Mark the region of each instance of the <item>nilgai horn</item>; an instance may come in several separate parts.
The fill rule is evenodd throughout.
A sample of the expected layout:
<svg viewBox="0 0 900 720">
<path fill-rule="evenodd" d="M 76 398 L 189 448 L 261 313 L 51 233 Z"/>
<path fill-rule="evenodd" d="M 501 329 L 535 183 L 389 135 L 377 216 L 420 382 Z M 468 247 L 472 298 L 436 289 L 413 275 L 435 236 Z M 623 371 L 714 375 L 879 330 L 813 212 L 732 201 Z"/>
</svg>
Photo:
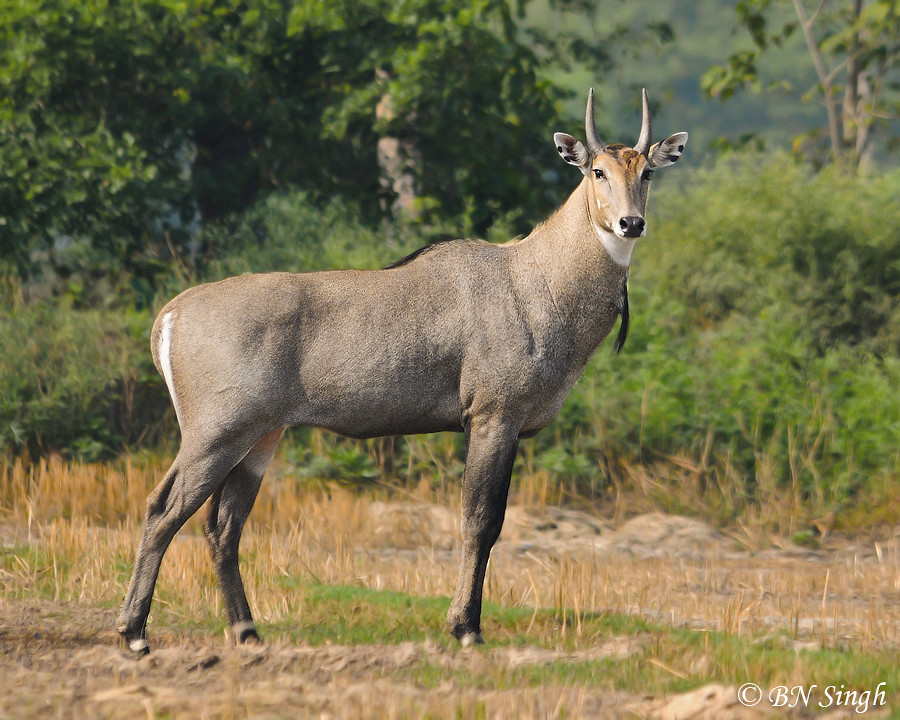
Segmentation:
<svg viewBox="0 0 900 720">
<path fill-rule="evenodd" d="M 174 463 L 148 498 L 146 518 L 128 591 L 116 627 L 134 651 L 147 653 L 146 624 L 161 560 L 177 530 L 211 497 L 204 529 L 234 635 L 239 642 L 258 639 L 238 567 L 238 544 L 267 466 L 286 425 L 321 427 L 354 438 L 447 431 L 465 432 L 468 450 L 462 485 L 462 553 L 456 590 L 448 615 L 450 632 L 465 645 L 481 642 L 480 619 L 486 563 L 503 524 L 512 467 L 520 438 L 534 435 L 554 418 L 592 354 L 622 315 L 616 350 L 621 348 L 627 329 L 626 277 L 635 241 L 646 233 L 645 212 L 651 172 L 679 159 L 689 136 L 681 131 L 652 146 L 649 108 L 644 93 L 642 129 L 637 147 L 602 143 L 593 121 L 593 90 L 586 111 L 587 147 L 569 134 L 557 133 L 553 141 L 564 161 L 579 168 L 584 177 L 565 203 L 527 237 L 500 245 L 471 240 L 452 240 L 427 247 L 384 269 L 245 275 L 188 289 L 163 307 L 153 326 L 151 344 L 154 361 L 168 386 L 183 438 Z"/>
</svg>

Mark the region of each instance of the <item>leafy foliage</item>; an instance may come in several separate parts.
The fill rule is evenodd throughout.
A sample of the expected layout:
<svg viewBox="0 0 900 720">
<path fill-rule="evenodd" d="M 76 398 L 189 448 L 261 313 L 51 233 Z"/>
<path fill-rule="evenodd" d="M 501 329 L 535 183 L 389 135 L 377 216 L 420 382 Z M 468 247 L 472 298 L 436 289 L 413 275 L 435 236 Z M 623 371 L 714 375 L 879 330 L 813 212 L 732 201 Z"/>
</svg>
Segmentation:
<svg viewBox="0 0 900 720">
<path fill-rule="evenodd" d="M 729 517 L 763 501 L 799 513 L 853 508 L 857 498 L 894 498 L 900 461 L 893 438 L 900 432 L 900 338 L 898 334 L 900 222 L 894 203 L 900 187 L 897 174 L 866 180 L 829 171 L 815 175 L 786 157 L 750 155 L 728 157 L 715 168 L 682 175 L 677 185 L 662 179 L 652 201 L 650 236 L 636 250 L 630 289 L 633 317 L 628 343 L 620 356 L 601 348 L 552 425 L 524 445 L 522 474 L 540 470 L 588 495 L 603 495 L 612 483 L 623 483 L 622 465 L 652 464 L 676 458 L 700 469 L 714 511 Z M 145 342 L 152 315 L 77 311 L 56 302 L 2 315 L 0 387 L 3 442 L 12 452 L 112 455 L 144 434 L 142 444 L 177 435 L 163 385 L 151 365 Z M 353 220 L 338 202 L 319 210 L 302 194 L 272 194 L 229 231 L 206 238 L 210 260 L 199 280 L 272 267 L 301 271 L 335 267 L 379 267 L 423 243 L 410 229 L 375 230 Z M 388 474 L 417 483 L 421 477 L 456 478 L 466 450 L 461 438 L 437 436 L 385 444 L 339 440 L 301 431 L 287 438 L 284 459 L 305 477 L 363 482 Z"/>
<path fill-rule="evenodd" d="M 872 130 L 889 118 L 896 118 L 900 105 L 897 93 L 900 52 L 896 39 L 900 30 L 900 9 L 894 0 L 854 0 L 814 3 L 809 10 L 803 0 L 743 0 L 735 5 L 738 26 L 746 29 L 753 42 L 753 48 L 732 53 L 724 65 L 713 66 L 703 76 L 701 84 L 708 95 L 727 98 L 746 86 L 760 86 L 759 62 L 763 54 L 784 46 L 795 33 L 804 38 L 810 64 L 816 71 L 819 85 L 806 91 L 804 99 L 815 99 L 825 107 L 828 119 L 826 136 L 829 141 L 832 159 L 838 162 L 849 161 L 852 166 L 871 161 L 873 152 Z"/>
<path fill-rule="evenodd" d="M 629 343 L 619 358 L 599 352 L 561 414 L 572 453 L 645 462 L 676 456 L 689 457 L 735 495 L 727 501 L 738 511 L 766 483 L 825 509 L 844 506 L 876 477 L 891 478 L 897 471 L 898 456 L 890 440 L 900 428 L 900 414 L 894 401 L 900 385 L 900 339 L 896 332 L 900 298 L 900 217 L 893 207 L 900 181 L 894 174 L 869 181 L 828 172 L 815 175 L 784 157 L 769 160 L 751 155 L 722 162 L 715 170 L 696 172 L 677 189 L 667 187 L 655 197 L 653 237 L 636 252 L 631 288 L 633 314 Z"/>
<path fill-rule="evenodd" d="M 703 327 L 739 315 L 754 318 L 767 311 L 777 314 L 786 325 L 802 328 L 802 338 L 817 354 L 834 345 L 862 345 L 864 349 L 892 355 L 900 354 L 900 337 L 896 333 L 900 287 L 900 216 L 892 206 L 898 188 L 896 173 L 865 181 L 834 168 L 814 175 L 784 155 L 768 160 L 758 154 L 723 161 L 716 170 L 694 174 L 691 190 L 694 201 L 678 202 L 678 217 L 660 223 L 663 234 L 676 227 L 683 234 L 675 239 L 680 251 L 677 255 L 666 253 L 664 264 L 655 269 L 663 292 L 682 294 L 692 320 Z M 686 246 L 698 262 L 690 274 L 684 274 Z"/>
<path fill-rule="evenodd" d="M 233 215 L 276 187 L 296 186 L 318 199 L 341 195 L 368 219 L 381 214 L 377 140 L 386 135 L 408 138 L 416 143 L 422 159 L 415 167 L 423 207 L 434 217 L 467 215 L 469 228 L 482 233 L 496 218 L 516 208 L 530 220 L 546 211 L 557 194 L 552 182 L 533 182 L 552 161 L 553 150 L 545 135 L 558 121 L 559 91 L 541 76 L 539 55 L 519 39 L 507 0 L 408 0 L 293 4 L 284 0 L 137 0 L 132 3 L 12 0 L 0 31 L 0 144 L 5 162 L 0 169 L 0 260 L 23 276 L 36 275 L 38 262 L 62 276 L 80 272 L 82 285 L 115 271 L 152 281 L 140 289 L 118 281 L 115 292 L 147 302 L 171 252 L 189 259 L 203 248 L 196 240 L 197 225 Z M 376 107 L 388 99 L 393 111 L 379 114 Z"/>
<path fill-rule="evenodd" d="M 165 390 L 146 348 L 152 318 L 145 312 L 122 312 L 110 315 L 96 311 L 74 311 L 64 303 L 41 303 L 0 312 L 0 449 L 30 458 L 56 451 L 90 460 L 117 454 L 137 443 L 159 442 L 168 406 Z"/>
<path fill-rule="evenodd" d="M 672 81 L 673 24 L 629 2 L 602 8 L 582 0 L 556 0 L 545 6 L 507 0 L 374 0 L 294 3 L 281 0 L 8 1 L 0 31 L 0 290 L 11 302 L 0 310 L 0 448 L 25 457 L 57 452 L 95 459 L 176 436 L 173 416 L 146 347 L 153 307 L 190 284 L 248 271 L 378 267 L 442 236 L 478 233 L 506 241 L 557 206 L 570 185 L 548 140 L 569 94 L 547 78 L 581 87 L 622 53 L 638 65 L 630 40 L 671 53 L 648 70 L 651 82 L 677 95 L 709 58 L 709 4 L 663 3 L 673 18 L 694 23 L 705 50 Z M 842 507 L 862 496 L 894 497 L 899 457 L 891 441 L 900 428 L 895 399 L 900 381 L 900 219 L 896 206 L 900 180 L 895 174 L 860 180 L 832 167 L 816 174 L 782 156 L 767 159 L 744 152 L 724 156 L 719 165 L 654 191 L 651 237 L 637 250 L 631 289 L 634 320 L 626 352 L 616 360 L 601 350 L 552 427 L 528 444 L 527 466 L 598 493 L 622 479 L 622 465 L 683 458 L 725 496 L 730 512 L 779 493 L 818 508 Z M 737 5 L 738 25 L 747 29 L 751 45 L 729 44 L 730 62 L 704 76 L 706 90 L 723 97 L 761 81 L 763 62 L 811 30 L 816 51 L 837 73 L 823 99 L 851 98 L 841 143 L 860 149 L 896 104 L 895 2 L 828 3 L 801 29 L 786 1 L 748 0 Z M 373 473 L 418 474 L 439 464 L 444 477 L 457 477 L 464 452 L 463 441 L 429 438 L 385 447 L 340 441 L 324 446 L 312 434 L 297 434 L 287 457 L 310 477 L 373 477 Z M 378 142 L 393 137 L 413 146 L 420 221 L 377 225 L 391 199 L 379 182 Z M 875 104 L 836 80 L 844 72 L 881 80 Z M 608 78 L 606 109 L 622 123 L 631 111 L 633 77 L 618 103 Z M 776 84 L 783 93 L 793 82 L 785 71 Z"/>
</svg>

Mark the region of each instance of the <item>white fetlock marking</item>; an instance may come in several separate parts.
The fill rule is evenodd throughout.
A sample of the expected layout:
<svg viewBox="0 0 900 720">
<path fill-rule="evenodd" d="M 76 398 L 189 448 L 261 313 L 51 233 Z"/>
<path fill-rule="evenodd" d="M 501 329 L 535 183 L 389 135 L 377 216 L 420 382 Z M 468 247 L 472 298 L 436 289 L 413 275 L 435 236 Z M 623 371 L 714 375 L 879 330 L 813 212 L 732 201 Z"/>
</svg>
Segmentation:
<svg viewBox="0 0 900 720">
<path fill-rule="evenodd" d="M 148 650 L 149 646 L 148 641 L 144 638 L 140 638 L 133 640 L 129 643 L 129 647 L 131 651 L 138 653 Z"/>
<path fill-rule="evenodd" d="M 483 639 L 480 633 L 475 633 L 471 632 L 466 634 L 465 634 L 461 640 L 461 644 L 463 648 L 467 648 L 479 644 L 483 644 Z"/>
<path fill-rule="evenodd" d="M 250 631 L 256 632 L 255 624 L 251 621 L 240 621 L 231 627 L 235 643 L 241 643 L 241 637 L 245 632 Z"/>
</svg>

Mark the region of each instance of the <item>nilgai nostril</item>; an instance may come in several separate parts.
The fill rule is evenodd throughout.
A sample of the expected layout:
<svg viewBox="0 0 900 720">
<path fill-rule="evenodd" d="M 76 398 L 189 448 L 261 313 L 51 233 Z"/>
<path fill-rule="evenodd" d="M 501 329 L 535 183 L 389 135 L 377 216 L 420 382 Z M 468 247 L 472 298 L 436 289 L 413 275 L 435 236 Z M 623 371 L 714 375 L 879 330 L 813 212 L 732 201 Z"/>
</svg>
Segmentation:
<svg viewBox="0 0 900 720">
<path fill-rule="evenodd" d="M 619 225 L 625 237 L 639 237 L 643 234 L 645 227 L 645 222 L 643 218 L 638 216 L 627 216 L 629 217 L 624 217 L 619 220 Z"/>
<path fill-rule="evenodd" d="M 465 644 L 480 642 L 482 591 L 488 556 L 502 528 L 511 473 L 519 439 L 533 435 L 552 421 L 592 354 L 622 316 L 616 350 L 624 343 L 628 314 L 626 278 L 636 235 L 614 231 L 620 217 L 642 226 L 651 170 L 673 164 L 688 138 L 680 132 L 651 147 L 649 109 L 645 94 L 640 149 L 601 142 L 593 122 L 593 90 L 586 109 L 587 146 L 568 134 L 556 133 L 555 144 L 564 161 L 579 168 L 584 177 L 565 203 L 525 238 L 500 245 L 459 239 L 425 248 L 383 270 L 253 274 L 191 288 L 168 303 L 159 314 L 151 334 L 152 356 L 169 389 L 182 433 L 181 447 L 171 467 L 148 499 L 146 518 L 129 587 L 116 627 L 135 652 L 147 652 L 146 625 L 161 560 L 177 530 L 209 499 L 209 514 L 203 527 L 235 639 L 242 641 L 257 637 L 238 566 L 238 544 L 267 466 L 287 425 L 320 427 L 357 438 L 445 431 L 465 432 L 468 452 L 462 484 L 462 549 L 457 586 L 448 617 L 450 632 Z"/>
</svg>

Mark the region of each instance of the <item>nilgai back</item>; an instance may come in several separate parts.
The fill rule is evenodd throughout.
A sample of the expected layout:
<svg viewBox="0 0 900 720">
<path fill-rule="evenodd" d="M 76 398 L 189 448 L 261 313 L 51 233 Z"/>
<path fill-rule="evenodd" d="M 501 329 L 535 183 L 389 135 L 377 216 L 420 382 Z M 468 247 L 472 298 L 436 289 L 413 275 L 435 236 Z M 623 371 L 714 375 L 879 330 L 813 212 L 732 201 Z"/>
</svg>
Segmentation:
<svg viewBox="0 0 900 720">
<path fill-rule="evenodd" d="M 525 238 L 500 245 L 467 239 L 433 244 L 382 270 L 252 274 L 191 288 L 165 305 L 155 322 L 151 339 L 152 356 L 169 389 L 182 435 L 181 447 L 170 469 L 148 498 L 146 519 L 128 591 L 116 627 L 135 652 L 147 652 L 146 623 L 162 557 L 178 529 L 211 497 L 204 528 L 234 637 L 240 642 L 258 639 L 238 568 L 238 548 L 243 526 L 255 500 L 265 470 L 287 425 L 322 427 L 355 438 L 450 431 L 466 433 L 467 451 L 462 487 L 462 553 L 456 590 L 448 615 L 450 632 L 465 645 L 481 642 L 480 620 L 485 567 L 503 522 L 512 467 L 519 439 L 533 435 L 553 419 L 591 356 L 621 316 L 617 350 L 627 333 L 627 275 L 634 243 L 646 233 L 645 211 L 651 172 L 676 162 L 688 139 L 683 131 L 651 146 L 651 120 L 645 91 L 640 139 L 634 147 L 601 143 L 593 121 L 593 90 L 586 111 L 587 146 L 568 134 L 557 133 L 553 140 L 564 161 L 579 168 L 584 177 L 567 201 Z"/>
</svg>

